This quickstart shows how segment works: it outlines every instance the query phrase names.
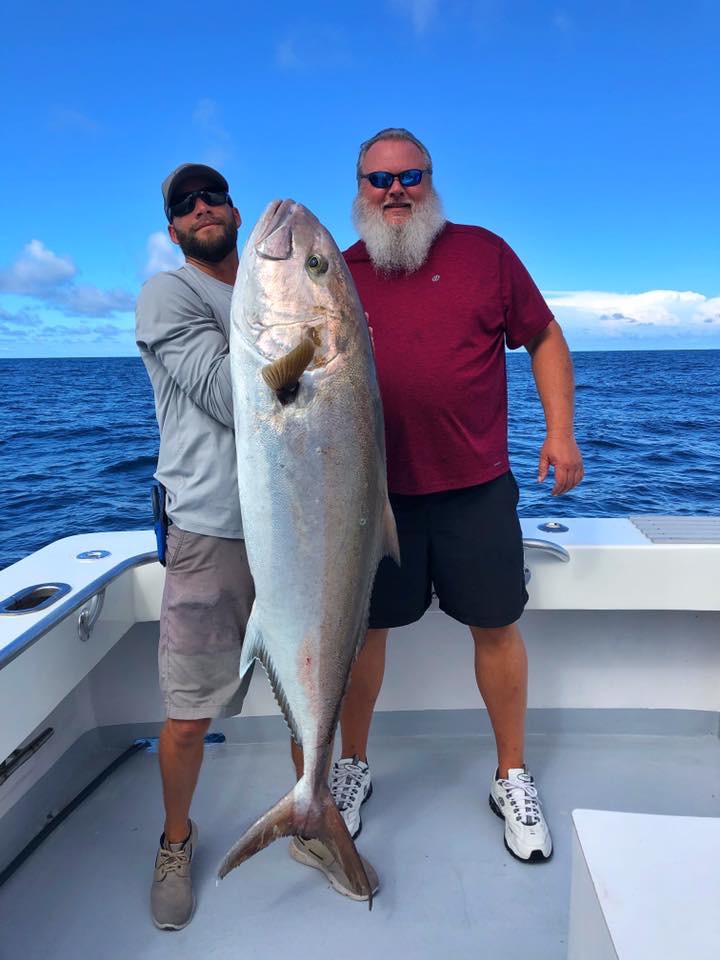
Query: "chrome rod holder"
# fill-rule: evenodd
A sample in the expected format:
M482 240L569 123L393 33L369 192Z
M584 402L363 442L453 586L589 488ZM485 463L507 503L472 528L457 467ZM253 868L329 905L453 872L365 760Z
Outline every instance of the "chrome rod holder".
M94 627L101 613L104 604L105 594L105 589L102 590L93 596L87 606L82 609L78 618L78 633L79 639L83 642L87 642L90 638Z

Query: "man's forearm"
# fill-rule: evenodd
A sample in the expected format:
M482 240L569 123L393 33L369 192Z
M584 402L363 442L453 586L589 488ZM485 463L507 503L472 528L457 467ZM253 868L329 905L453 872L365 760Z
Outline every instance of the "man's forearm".
M544 411L548 436L565 437L572 438L574 431L574 377L572 360L561 327L553 320L546 330L527 346L531 358L532 370L538 392Z

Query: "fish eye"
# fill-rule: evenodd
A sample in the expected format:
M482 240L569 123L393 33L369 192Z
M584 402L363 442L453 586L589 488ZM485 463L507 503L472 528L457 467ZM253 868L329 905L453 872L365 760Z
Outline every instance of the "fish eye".
M318 254L311 254L307 259L305 264L306 268L311 274L318 275L324 274L328 269L328 261L322 256Z

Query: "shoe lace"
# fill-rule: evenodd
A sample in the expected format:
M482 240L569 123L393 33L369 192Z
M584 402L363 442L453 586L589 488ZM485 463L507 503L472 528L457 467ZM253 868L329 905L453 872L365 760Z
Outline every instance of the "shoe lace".
M189 858L186 849L182 849L178 851L173 851L162 847L159 849L158 860L156 866L160 879L163 880L171 873L181 874L187 867L189 863Z
M331 784L331 791L336 804L340 811L353 805L362 787L363 776L365 772L358 764L350 762L342 765L337 764L334 766Z
M508 795L510 804L517 820L527 826L533 826L539 823L542 817L538 796L538 792L532 777L528 774L520 774L516 780L500 779L498 782Z

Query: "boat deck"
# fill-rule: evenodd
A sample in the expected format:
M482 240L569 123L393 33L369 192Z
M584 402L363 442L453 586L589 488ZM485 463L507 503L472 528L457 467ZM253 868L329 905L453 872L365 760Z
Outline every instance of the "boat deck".
M513 860L503 847L501 822L487 806L488 781L494 766L493 740L487 735L379 735L372 740L373 797L364 807L364 827L357 847L377 867L382 886L372 909L335 894L320 873L292 862L283 839L238 868L216 887L215 871L225 851L246 826L286 792L292 782L287 741L209 745L193 808L201 839L193 869L199 905L191 926L177 933L156 931L149 917L149 885L162 816L157 755L142 751L125 763L61 825L0 889L0 957L4 960L90 957L96 960L211 958L341 957L346 960L373 956L441 960L501 956L506 960L563 960L566 954L571 858L571 810L581 808L717 817L720 813L720 740L714 735L555 734L528 736L527 759L538 781L556 849L549 863L526 865Z

